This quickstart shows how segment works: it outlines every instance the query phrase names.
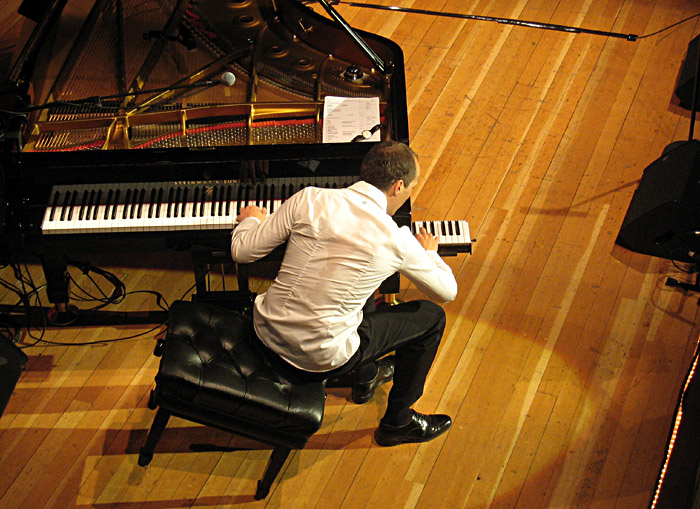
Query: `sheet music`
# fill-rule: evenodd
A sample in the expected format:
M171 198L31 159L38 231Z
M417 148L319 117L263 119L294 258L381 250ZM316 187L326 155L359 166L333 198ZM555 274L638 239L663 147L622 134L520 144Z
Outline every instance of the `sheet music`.
M352 142L357 136L368 135L360 141L380 141L380 130L376 129L372 134L368 132L380 123L379 97L370 98L326 96L324 100L323 127L323 143Z

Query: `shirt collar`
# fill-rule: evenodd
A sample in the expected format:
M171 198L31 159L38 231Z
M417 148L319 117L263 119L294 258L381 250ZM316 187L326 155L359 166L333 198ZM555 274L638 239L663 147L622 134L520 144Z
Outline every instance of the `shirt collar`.
M358 181L350 186L348 189L359 193L367 197L374 202L385 212L387 213L388 201L385 193L375 186L364 181Z

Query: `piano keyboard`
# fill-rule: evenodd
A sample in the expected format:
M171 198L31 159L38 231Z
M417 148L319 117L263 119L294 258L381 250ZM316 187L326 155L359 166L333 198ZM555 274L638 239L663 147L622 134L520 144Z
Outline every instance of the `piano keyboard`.
M449 221L416 221L411 223L411 230L415 235L419 232L421 227L426 229L427 232L439 237L439 254L444 255L461 253L466 252L471 253L471 239L468 221L463 220L453 220Z
M242 208L248 205L255 205L266 208L271 215L293 194L306 186L333 188L344 188L356 181L358 177L340 177L288 178L268 179L262 184L242 184L238 182L198 182L194 183L164 182L112 184L61 185L53 186L41 226L43 234L80 234L188 230L213 230L232 229ZM468 222L464 221L419 221L411 225L414 234L422 227L439 237L440 254L453 254L472 251Z
M249 204L266 208L269 213L274 213L287 198L304 187L312 185L317 187L340 188L347 187L356 181L358 177L340 176L342 177L286 178L267 179L263 184L242 184L236 181L224 182L155 182L114 184L58 185L52 188L41 226L43 234L77 234L152 231L231 229L241 209Z

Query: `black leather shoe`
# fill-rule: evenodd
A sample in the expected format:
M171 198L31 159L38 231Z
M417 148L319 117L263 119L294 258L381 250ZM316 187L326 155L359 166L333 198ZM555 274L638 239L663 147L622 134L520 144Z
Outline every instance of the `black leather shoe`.
M449 429L452 423L450 416L440 414L426 415L413 411L411 420L407 425L397 427L381 423L375 433L375 439L378 444L382 446L393 446L405 443L416 443L429 441L439 436Z
M352 400L357 404L362 404L370 401L373 397L377 388L383 384L393 380L395 361L393 355L380 359L377 363L378 369L377 374L374 379L369 382L358 383L354 383L352 387Z

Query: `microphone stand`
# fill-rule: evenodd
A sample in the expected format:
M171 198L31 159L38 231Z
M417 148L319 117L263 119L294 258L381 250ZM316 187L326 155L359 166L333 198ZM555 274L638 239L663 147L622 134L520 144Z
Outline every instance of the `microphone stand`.
M687 253L693 261L691 272L695 272L695 283L682 282L670 277L665 282L666 286L678 288L684 291L689 291L700 292L700 254L686 246ZM695 69L693 93L691 104L691 116L689 130L688 143L693 141L697 107L697 100L699 93L700 77L699 79L700 69L700 46L697 52ZM677 145L687 143L685 142L674 142L666 147L665 152L673 148ZM700 232L693 232L693 237L700 237ZM700 298L697 303L700 305Z
M71 101L54 101L41 105L34 106L29 105L22 111L26 113L51 108L57 106L71 106L75 107L94 106L100 108L104 107L101 101L113 99L121 99L129 97L147 94L153 94L183 89L206 87L210 87L221 83L221 80L209 80L211 81L197 82L188 84L171 86L152 89L135 91L122 94L117 94L101 96L94 96Z

